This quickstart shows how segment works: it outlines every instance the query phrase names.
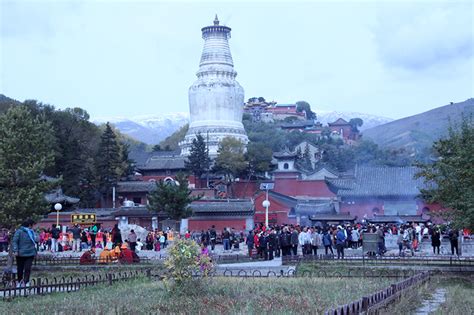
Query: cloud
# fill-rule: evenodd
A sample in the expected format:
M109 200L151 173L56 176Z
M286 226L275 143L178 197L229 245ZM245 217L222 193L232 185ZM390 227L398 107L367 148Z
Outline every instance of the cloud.
M375 41L379 56L384 64L416 71L447 63L454 62L459 59L466 59L474 56L472 3L422 3L418 2L413 4L399 4L385 5L378 10L374 29Z

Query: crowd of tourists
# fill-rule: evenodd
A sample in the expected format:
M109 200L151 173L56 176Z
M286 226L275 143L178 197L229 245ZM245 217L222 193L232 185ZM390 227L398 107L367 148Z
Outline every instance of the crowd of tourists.
M371 233L375 236L375 247L366 254L374 256L383 256L387 251L385 241L388 234L396 239L400 256L404 256L407 251L413 255L420 250L420 244L423 239L430 240L433 248L433 254L440 254L441 241L444 235L449 241L452 255L459 255L459 231L452 229L441 229L439 225L413 223L409 224L358 224L334 225L320 227L293 225L283 225L266 227L262 224L256 225L254 229L246 234L242 231L237 231L233 228L226 228L218 234L214 226L207 230L186 232L184 237L191 239L206 247L210 246L213 253L217 242L222 242L224 253L234 250L239 250L242 244L246 245L250 257L259 257L266 260L270 260L276 257L302 254L304 256L322 254L327 255L333 255L339 259L343 259L347 249L356 249L363 246L364 234ZM465 236L470 235L469 231L464 231Z
M149 250L161 251L160 249L165 248L170 240L173 240L174 232L172 229L149 231L144 241L138 237L133 229L128 234L124 240L120 229L117 224L111 229L107 229L101 228L97 225L83 228L79 225L74 225L69 228L63 229L55 224L49 229L37 229L33 231L38 238L35 246L38 252L64 252L68 251L79 252L89 250L92 248L96 249L115 248L125 242L132 251ZM7 252L13 235L6 229L0 229L0 252Z

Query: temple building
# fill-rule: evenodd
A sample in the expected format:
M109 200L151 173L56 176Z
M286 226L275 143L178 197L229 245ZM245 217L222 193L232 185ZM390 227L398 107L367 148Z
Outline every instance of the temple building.
M181 155L185 156L189 155L192 142L198 133L202 134L208 146L210 157L216 157L219 143L223 138L231 136L246 144L248 139L242 123L244 100L244 90L235 79L237 73L234 68L228 40L230 36L231 28L220 24L216 15L214 24L201 29L204 43L199 69L197 73L197 79L189 89L190 126L184 140L180 143Z

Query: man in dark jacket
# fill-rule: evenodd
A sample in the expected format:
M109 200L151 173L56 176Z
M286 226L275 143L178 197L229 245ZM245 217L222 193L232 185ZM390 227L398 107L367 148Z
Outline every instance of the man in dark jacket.
M290 251L291 245L291 235L288 229L288 227L284 227L282 232L279 236L280 240L280 244L282 249L282 255L284 256L291 255Z
M281 249L282 249L280 240L281 230L277 227L275 231L274 230L276 239L275 241L276 243L275 252L275 257L280 257L281 255Z
M60 235L60 231L59 226L58 226L55 224L52 225L51 234L51 251L54 252L58 252L59 246L58 247L59 240L58 242Z
M73 244L72 249L74 251L80 252L81 250L81 230L78 224L77 224L72 228L67 231L71 233L72 233L73 240Z
M268 247L268 235L265 233L267 232L261 232L259 238L259 244L261 256L263 253L264 260L268 260L268 253L267 249Z
M209 237L209 232L207 231L202 230L201 235L201 243L207 248L209 244L210 236Z
M24 221L19 229L17 229L13 237L12 246L13 255L16 256L17 266L18 282L19 286L29 286L30 275L33 261L37 253L36 246L38 241L38 237L32 229L35 221L28 219Z
M298 237L299 235L297 230L295 229L293 229L291 234L290 243L292 251L292 253L295 257L297 255L298 245Z
M254 235L252 230L250 230L246 238L246 244L248 248L248 252L250 259L252 256L254 245Z
M277 246L277 238L276 231L269 229L268 232L268 258L269 260L273 260L274 258L274 252Z
M452 255L454 255L454 251L459 257L458 246L458 242L459 232L455 229L450 229L449 233L448 234L450 242Z
M217 239L217 235L214 224L212 227L210 231L209 232L211 248L211 251L214 252L215 247Z

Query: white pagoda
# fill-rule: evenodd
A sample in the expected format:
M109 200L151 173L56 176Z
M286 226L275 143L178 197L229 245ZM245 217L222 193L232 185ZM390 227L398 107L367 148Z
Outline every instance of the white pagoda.
M189 89L190 125L184 140L180 142L181 156L188 156L192 141L199 132L204 138L207 144L210 157L216 157L219 143L225 137L231 136L246 144L248 139L242 123L244 100L244 91L240 84L235 80L237 73L234 69L233 62L228 41L230 37L231 27L220 25L216 14L214 24L201 29L204 42L197 79Z

